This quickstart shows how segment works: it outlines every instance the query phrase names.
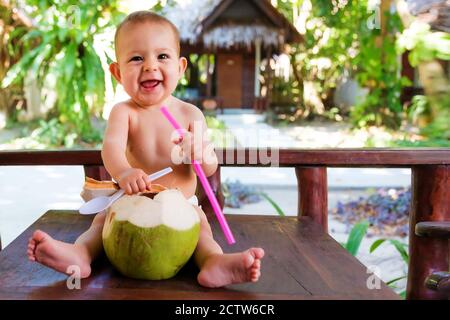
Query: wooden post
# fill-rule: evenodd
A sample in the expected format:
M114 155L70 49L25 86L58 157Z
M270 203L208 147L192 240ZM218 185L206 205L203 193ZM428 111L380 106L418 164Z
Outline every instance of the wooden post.
M410 220L409 243L409 265L407 289L407 299L447 299L446 295L429 289L425 287L426 278L434 272L439 271L448 271L449 267L449 240L441 238L424 238L420 237L415 234L415 228L417 223L427 221L450 221L450 166L446 165L425 165L412 167L412 194Z
M261 48L262 40L259 36L255 40L255 66L254 75L255 79L254 88L254 95L256 99L259 99L260 95L260 84L259 79L260 75L261 57Z
M206 56L206 73L207 77L206 88L206 95L207 97L211 97L212 95L212 75L210 72L210 54L207 53Z
M328 233L328 205L327 182L327 167L297 167L295 168L298 185L298 217L303 216L311 217L312 219L323 227L324 231Z
M111 176L109 174L106 170L104 166L92 165L85 165L84 167L85 177L89 177L98 180L112 180Z

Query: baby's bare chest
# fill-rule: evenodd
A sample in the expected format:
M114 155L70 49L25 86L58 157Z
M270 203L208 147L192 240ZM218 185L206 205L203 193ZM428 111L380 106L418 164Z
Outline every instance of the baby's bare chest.
M152 167L158 167L162 165L166 165L170 163L175 144L171 141L178 136L176 132L164 118L156 119L142 117L130 123L130 127L127 148L127 152L132 159L131 160L138 163L142 166L147 168Z

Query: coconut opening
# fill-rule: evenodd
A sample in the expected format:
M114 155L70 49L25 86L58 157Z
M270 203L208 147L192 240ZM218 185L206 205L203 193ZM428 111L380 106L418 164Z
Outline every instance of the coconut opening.
M133 195L126 195L119 199L111 206L110 210L116 213L115 221L127 221L139 227L146 228L155 227L162 224L177 230L185 230L189 229L200 220L196 211L179 190L172 189L170 190L165 190L159 193L152 199L145 196Z

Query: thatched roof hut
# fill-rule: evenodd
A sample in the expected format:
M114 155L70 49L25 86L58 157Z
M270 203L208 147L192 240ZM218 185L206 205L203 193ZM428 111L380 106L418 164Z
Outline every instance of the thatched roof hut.
M408 8L411 14L415 16L420 20L429 24L433 30L439 31L450 32L450 0L407 0Z
M275 8L271 4L270 0L193 0L179 3L174 7L167 7L161 12L179 28L182 45L182 54L186 56L192 53L214 55L215 61L214 74L208 74L207 86L205 95L219 97L225 107L252 107L260 96L260 83L254 79L259 79L261 59L283 51L284 44L302 41L302 37L291 23Z
M284 44L301 41L301 36L292 24L267 0L191 0L179 4L175 7L166 7L163 14L172 21L179 29L182 43L190 47L202 48L209 51L220 49L245 48L251 50L257 38L262 38L262 47L266 48L271 46L275 49L281 49Z

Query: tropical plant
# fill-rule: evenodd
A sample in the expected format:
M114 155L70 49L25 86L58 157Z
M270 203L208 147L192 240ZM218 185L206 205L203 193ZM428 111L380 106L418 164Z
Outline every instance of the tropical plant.
M0 22L1 26L0 31L0 80L3 79L11 65L15 64L19 58L23 53L23 46L11 38L16 33L18 28L27 28L30 22L22 16L13 13L15 9L11 3L2 1L0 4ZM24 105L24 94L22 86L22 83L18 83L0 91L0 111L4 113L8 119L5 120L15 119L19 109Z
M235 147L234 143L235 139L234 135L228 130L224 122L218 119L214 116L206 115L205 116L206 122L208 129L208 135L209 139L213 142L215 147L222 148L231 147Z
M244 204L254 203L260 201L260 198L255 189L242 183L238 180L234 181L230 181L226 180L222 185L223 194L225 198L225 206L233 208L240 208Z
M100 46L96 46L96 38L117 23L121 15L117 8L117 0L102 0L75 2L68 0L57 1L49 0L26 0L25 4L36 25L31 30L17 29L13 39L18 40L26 47L26 52L18 62L11 67L2 81L2 89L21 81L28 73L36 78L41 88L45 86L56 93L56 99L48 116L50 118L57 118L58 122L63 125L66 134L76 134L78 140L100 140L101 136L97 134L91 123L91 116L99 117L104 106L105 98L105 75L102 62L107 60L105 47L109 46L104 43ZM49 97L43 96L43 101Z
M433 32L428 24L422 22L414 21L404 31L399 37L397 41L397 52L401 54L408 51L408 57L411 65L418 68L420 79L422 80L426 97L427 115L426 121L421 126L421 134L440 145L442 140L443 146L448 146L450 142L450 85L449 80L437 59L450 61L450 34L443 32ZM413 104L412 108L418 105L417 99L424 101L425 98L419 96ZM425 106L421 102L420 107Z
M356 256L358 252L363 239L366 235L369 227L369 221L364 220L355 224L351 230L346 242L341 244L348 252L354 256ZM370 253L373 253L382 243L386 242L393 245L402 258L407 266L409 262L408 245L397 240L393 239L380 238L373 242L369 250ZM406 278L408 276L403 274L403 276L392 279L385 283L393 289L396 289L395 283ZM405 298L406 294L406 290L403 290L398 294L404 298Z
M372 253L383 243L387 241L389 244L393 245L402 258L407 267L409 263L408 245L397 240L393 239L386 239L382 238L375 241L373 243L370 248L370 253ZM392 288L396 288L395 283L408 277L405 274L404 276L398 277L387 282L386 284ZM404 299L406 296L406 290L404 290L399 293Z
M415 67L419 65L420 62L429 61L436 59L446 60L450 60L450 34L443 32L433 32L428 24L421 22L415 21L407 28L403 32L398 38L396 43L398 52L401 54L408 51L408 58L411 65Z
M243 204L247 204L259 202L263 197L273 207L279 216L285 216L284 212L281 208L266 192L258 191L253 187L242 184L239 180L233 181L228 180L221 184L225 201L224 205L228 207L235 208L240 208Z
M376 6L371 7L370 1L347 1L307 0L287 1L279 0L275 2L279 10L295 24L303 35L305 41L291 46L291 62L293 69L293 75L291 91L298 108L293 118L306 118L312 115L330 115L329 110L335 108L330 98L339 82L344 76L356 79L360 85L368 90L367 96L356 103L350 111L351 120L355 126L362 127L372 125L382 125L398 129L403 113L399 98L402 87L410 83L406 79L398 76L399 66L395 45L396 32L401 31L402 25L397 14ZM336 119L342 119L342 115L346 115L349 110L341 109L337 114L334 110L332 114ZM382 18L387 22L381 25Z
M262 197L268 201L272 206L275 210L279 216L286 216L286 215L279 205L266 193L264 192L260 192L256 194Z

